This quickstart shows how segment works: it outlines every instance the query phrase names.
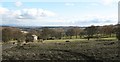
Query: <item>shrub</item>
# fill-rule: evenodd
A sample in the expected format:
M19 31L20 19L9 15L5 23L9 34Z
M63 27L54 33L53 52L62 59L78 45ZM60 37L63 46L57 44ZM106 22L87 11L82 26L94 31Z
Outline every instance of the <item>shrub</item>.
M70 42L68 39L66 42Z
M118 26L116 36L119 41L120 39L120 24L118 24Z

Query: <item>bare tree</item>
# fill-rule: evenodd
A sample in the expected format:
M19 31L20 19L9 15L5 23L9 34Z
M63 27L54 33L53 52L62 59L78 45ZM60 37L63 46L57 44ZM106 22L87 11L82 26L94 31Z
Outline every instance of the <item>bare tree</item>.
M91 27L86 27L85 29L86 35L87 33L87 37L88 41L92 36L93 38L93 36L97 31L97 30L96 26L89 26Z
M20 29L9 27L5 27L7 28L2 29L2 40L5 41L15 40L19 40L23 41L25 37L24 36Z
M2 29L2 41L6 42L13 39L13 38L12 34L13 36L12 29L13 28L6 28Z
M79 35L81 39L85 34L85 33L84 29L80 29L80 32Z
M105 25L107 26L103 26L99 27L99 32L102 36L106 36L109 37L107 36L111 37L111 35L115 33L114 29L115 31L115 27L112 25Z
M51 38L54 32L54 30L52 29L47 28L43 28L41 34L41 38L44 39L48 39L50 36Z
M52 36L58 39L61 39L62 38L64 34L64 30L62 29L54 29L54 33L51 33L54 35Z
M69 36L70 38L71 39L74 34L74 29L72 27L70 30L69 28L66 32L66 36Z
M75 36L76 36L76 40L77 39L79 34L80 34L81 29L78 27L74 27L76 28L72 28L75 30L73 31Z

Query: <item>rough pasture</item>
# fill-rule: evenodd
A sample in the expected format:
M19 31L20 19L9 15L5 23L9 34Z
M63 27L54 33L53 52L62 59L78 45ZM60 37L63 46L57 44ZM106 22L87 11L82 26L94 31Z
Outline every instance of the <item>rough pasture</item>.
M117 43L117 41L98 41L92 40L88 41L83 39L74 39L72 40L68 40L71 42L66 42L66 40L45 40L44 43L38 42L34 42L24 46L23 48L18 48L17 46L12 48L3 50L3 60L105 60L103 61L110 60L118 60L120 57L118 54L119 47Z

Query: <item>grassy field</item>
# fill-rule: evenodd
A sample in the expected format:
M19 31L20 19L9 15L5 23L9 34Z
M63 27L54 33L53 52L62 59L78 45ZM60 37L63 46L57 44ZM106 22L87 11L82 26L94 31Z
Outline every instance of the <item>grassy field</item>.
M92 39L89 41L85 39L66 39L70 41L71 42L64 42L67 40L45 40L44 43L38 42L29 43L28 45L24 45L24 47L18 47L18 46L8 49L3 50L3 60L105 60L103 61L110 60L118 60L120 57L118 54L119 47L117 41L114 39L111 40L113 41L97 41L93 39Z

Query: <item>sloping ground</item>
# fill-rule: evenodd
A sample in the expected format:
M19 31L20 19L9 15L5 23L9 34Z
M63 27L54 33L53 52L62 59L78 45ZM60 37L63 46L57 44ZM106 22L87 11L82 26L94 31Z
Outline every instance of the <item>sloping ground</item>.
M11 42L7 43L0 44L2 45L2 50L9 49L13 47L17 46L17 44L14 44Z
M25 50L22 52L10 52L6 51L5 54L4 56L3 54L3 59L6 60L96 60L94 58L87 56L83 54L73 52L66 50L62 50L50 49L52 50L48 50L36 51L33 52L32 50L31 53L28 49L29 52L26 52Z
M118 54L118 46L116 42L117 41L108 41L110 42L106 41L102 42L94 41L80 41L64 42L50 42L48 41L44 43L31 43L27 45L26 45L23 47L17 47L17 46L12 48L3 50L3 60L104 60L102 61L109 60L119 60L120 56Z

